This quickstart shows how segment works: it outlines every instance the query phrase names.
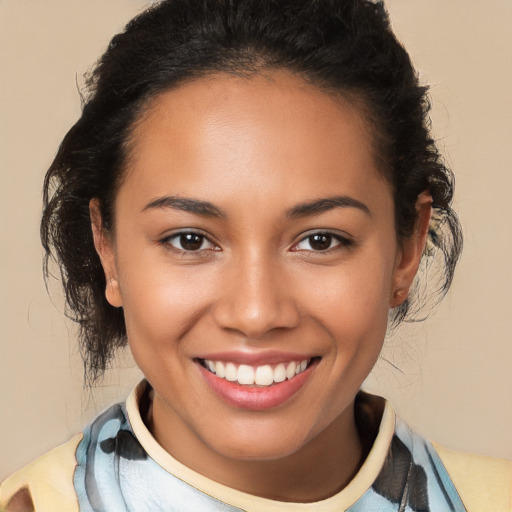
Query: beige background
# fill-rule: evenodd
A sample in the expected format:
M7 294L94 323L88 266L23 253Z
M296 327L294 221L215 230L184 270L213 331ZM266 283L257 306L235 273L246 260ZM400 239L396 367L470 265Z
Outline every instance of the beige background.
M400 414L420 433L456 449L497 456L512 458L512 337L510 323L512 312L512 203L510 199L512 188L512 2L508 0L387 0L396 32L410 51L422 77L432 85L434 129L457 176L457 207L464 225L466 239L465 252L451 293L432 318L423 324L402 328L388 343L383 358L368 381L369 388L391 398ZM126 354L120 360L121 369L110 372L102 386L90 393L82 391L82 370L72 325L65 325L57 285L50 302L42 281L38 227L42 178L61 139L79 113L79 100L75 83L105 48L111 36L146 3L138 0L0 0L0 423L0 478L79 431L104 406L123 397L140 376Z

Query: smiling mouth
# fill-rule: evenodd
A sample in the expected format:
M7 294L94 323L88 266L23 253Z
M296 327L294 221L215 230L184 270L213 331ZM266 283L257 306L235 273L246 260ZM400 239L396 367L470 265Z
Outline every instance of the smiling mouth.
M244 364L238 364L231 362L215 361L207 359L196 359L202 366L211 373L224 380L246 386L267 387L290 380L304 372L308 368L319 360L319 356L314 358L270 365L252 366Z

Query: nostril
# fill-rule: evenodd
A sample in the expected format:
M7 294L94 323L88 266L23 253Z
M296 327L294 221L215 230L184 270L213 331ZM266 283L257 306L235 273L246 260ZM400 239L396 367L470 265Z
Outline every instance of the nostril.
M300 321L300 312L290 297L281 297L276 294L265 297L246 296L235 294L233 298L225 297L216 304L212 310L216 322L221 328L237 332L249 339L259 339L275 329L288 329L296 327Z

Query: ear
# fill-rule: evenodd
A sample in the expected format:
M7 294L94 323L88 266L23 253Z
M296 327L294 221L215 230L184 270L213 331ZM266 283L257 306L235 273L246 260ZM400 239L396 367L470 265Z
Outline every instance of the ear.
M397 252L397 256L393 276L393 283L390 300L390 307L394 308L403 303L408 297L410 288L418 269L421 258L423 254L427 238L430 221L432 213L432 196L428 191L424 191L419 195L416 203L417 219L414 233L408 238L403 241L401 246Z
M119 307L123 306L117 274L117 269L114 246L110 236L104 229L100 209L99 199L93 198L89 203L89 209L94 243L96 251L100 258L105 275L106 283L105 295L109 303L115 307Z

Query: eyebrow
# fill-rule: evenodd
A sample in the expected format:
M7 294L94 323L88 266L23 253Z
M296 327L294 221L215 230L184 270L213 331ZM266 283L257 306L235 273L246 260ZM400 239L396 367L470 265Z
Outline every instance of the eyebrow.
M152 201L145 206L142 211L145 211L153 209L170 208L176 210L188 212L207 217L218 218L224 219L227 215L220 209L211 203L206 201L202 201L194 199L175 196L163 196Z
M286 216L291 219L314 215L319 215L335 208L356 208L371 216L370 210L365 204L358 200L349 196L334 196L326 198L322 198L307 202L301 203L287 211ZM142 211L154 209L169 208L176 210L183 211L207 217L224 219L228 216L224 211L207 201L200 200L175 196L163 196L152 201L145 206Z
M335 208L356 208L371 216L371 212L367 205L352 197L342 195L344 196L334 196L301 203L288 210L287 215L288 218L295 218L321 214Z

